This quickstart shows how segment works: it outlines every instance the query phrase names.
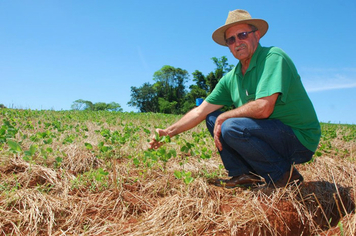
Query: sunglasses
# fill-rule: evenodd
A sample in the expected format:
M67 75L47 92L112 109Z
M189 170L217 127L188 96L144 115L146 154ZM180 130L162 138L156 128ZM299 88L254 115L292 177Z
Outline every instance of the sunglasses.
M239 40L243 40L247 39L249 34L254 32L258 30L254 30L252 31L246 32L242 32L237 34L237 37ZM227 45L231 45L235 43L236 41L236 40L235 36L233 36L226 39L226 41Z

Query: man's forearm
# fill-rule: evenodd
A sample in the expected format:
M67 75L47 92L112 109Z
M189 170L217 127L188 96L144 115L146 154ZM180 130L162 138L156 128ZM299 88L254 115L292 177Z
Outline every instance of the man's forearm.
M221 118L225 119L224 120L235 117L247 117L255 119L264 119L269 117L272 113L274 109L274 106L278 96L278 92L268 97L266 97L247 103L242 106L230 111L223 113Z
M169 127L164 130L170 137L172 137L185 131L193 128L203 121L205 119L206 115L202 115L201 112L200 114L198 108L194 108L186 114L178 121Z

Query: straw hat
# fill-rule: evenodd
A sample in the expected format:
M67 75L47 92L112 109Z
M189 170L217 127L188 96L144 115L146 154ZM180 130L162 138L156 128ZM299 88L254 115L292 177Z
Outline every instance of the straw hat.
M264 36L268 29L268 24L265 20L259 19L253 19L249 13L247 11L237 9L239 10L230 11L226 20L225 25L219 28L213 33L212 37L215 42L221 45L226 46L227 46L225 40L225 31L229 28L235 25L240 24L249 24L253 25L259 29L261 35L261 39Z

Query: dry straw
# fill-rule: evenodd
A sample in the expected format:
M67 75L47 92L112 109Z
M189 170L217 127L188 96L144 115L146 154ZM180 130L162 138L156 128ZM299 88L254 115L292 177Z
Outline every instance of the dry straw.
M60 145L61 140L50 145L57 154L65 154L60 167L53 165L56 155L49 156L47 160L34 157L33 161L24 161L19 155L4 151L9 149L5 144L0 154L1 193L0 198L0 235L165 235L352 235L356 235L355 199L356 167L352 156L355 151L355 141L345 142L339 136L327 141L330 145L346 152L327 151L321 154L313 163L297 166L305 179L304 186L274 189L263 186L253 189L234 189L230 190L209 185L206 179L216 176L225 176L223 169L219 168L221 161L213 146L213 140L207 135L204 126L200 126L166 145L167 149L173 148L179 153L165 164L161 161L153 162L147 167L148 163L143 162L147 134L141 129L132 135L132 140L114 147L113 157L105 156L97 158L100 153L96 148L89 150L85 148L84 142L91 142L93 145L104 139L94 130L101 130L100 122L92 122L87 132L88 140L79 140L69 145ZM208 146L213 151L211 159L200 159L199 154L193 155L179 152L185 141L195 144L196 151ZM195 181L188 184L174 176L175 171L190 172ZM102 122L107 129L124 131L117 123L113 124ZM129 121L134 127L138 127L148 121L136 118ZM134 157L141 158L141 164L136 166L133 161ZM193 140L193 132L199 134L200 140ZM158 122L156 116L152 123ZM31 143L22 142L29 147Z

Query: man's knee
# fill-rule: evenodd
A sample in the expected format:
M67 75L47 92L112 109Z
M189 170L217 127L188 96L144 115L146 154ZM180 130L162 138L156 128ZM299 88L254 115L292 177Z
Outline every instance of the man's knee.
M222 112L218 110L213 112L212 112L207 115L205 120L206 122L206 124L208 128L210 127L214 127L215 123L215 122L217 118Z
M210 122L211 120L214 116L213 112L214 113L213 111L212 113L210 113L207 115L205 120L207 121L205 122ZM216 117L215 116L215 118L216 118Z
M243 117L241 118L231 118L224 121L222 125L221 132L222 137L226 140L228 139L235 138L246 138L246 134L248 130L248 122L249 118L245 118Z

